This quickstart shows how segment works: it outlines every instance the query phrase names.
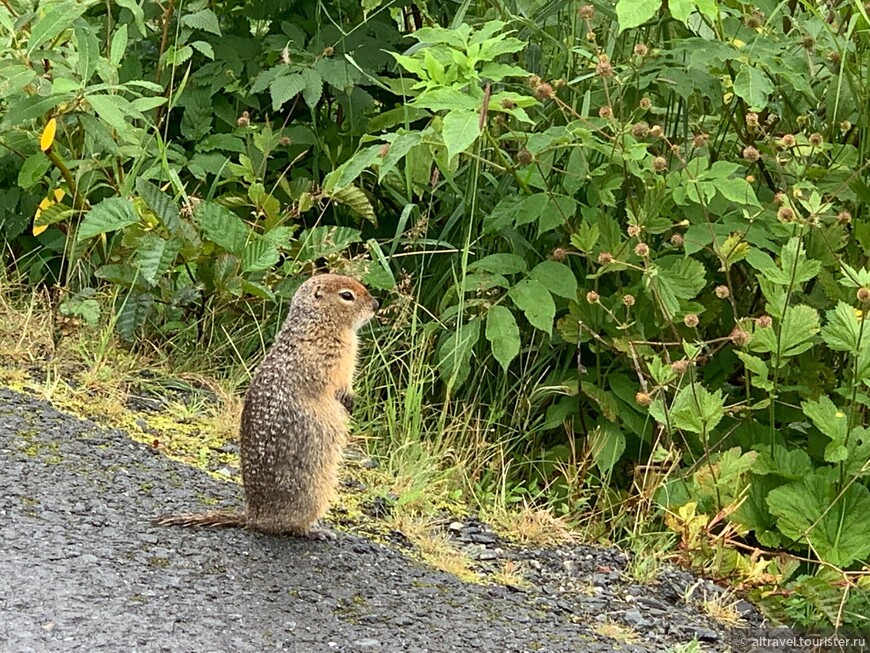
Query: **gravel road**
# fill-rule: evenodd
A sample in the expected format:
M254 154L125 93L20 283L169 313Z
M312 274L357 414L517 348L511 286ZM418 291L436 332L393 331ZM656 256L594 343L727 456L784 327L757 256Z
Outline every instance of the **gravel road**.
M115 431L60 413L45 403L0 387L0 650L15 653L52 651L295 652L446 652L450 651L547 652L663 651L696 637L707 651L727 649L728 637L724 630L680 597L694 580L685 572L671 571L654 586L632 585L619 570L625 559L615 551L583 547L515 554L533 561L533 588L522 592L503 587L464 583L450 575L425 567L402 554L349 533L329 543L273 537L237 530L190 530L153 527L148 519L155 514L194 509L211 496L221 505L238 505L240 488L173 461ZM633 636L611 638L600 634L602 623L621 624Z

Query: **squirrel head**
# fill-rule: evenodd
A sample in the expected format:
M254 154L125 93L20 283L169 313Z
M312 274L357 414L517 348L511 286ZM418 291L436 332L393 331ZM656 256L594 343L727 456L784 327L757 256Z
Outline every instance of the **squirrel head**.
M347 324L354 332L371 319L379 307L378 301L373 298L365 286L355 279L345 276L330 274L320 274L309 278L297 289L292 301L293 305L312 310L316 314L329 315L337 325Z

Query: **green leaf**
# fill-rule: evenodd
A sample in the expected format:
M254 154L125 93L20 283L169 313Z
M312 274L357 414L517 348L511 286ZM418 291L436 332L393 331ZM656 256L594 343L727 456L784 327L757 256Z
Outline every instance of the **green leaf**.
M155 284L171 267L181 249L181 242L176 239L167 240L153 233L147 233L138 239L136 253L136 258L141 277L151 284Z
M571 269L565 264L554 261L544 261L531 270L529 277L535 279L543 283L552 294L571 300L576 300L578 286L576 277Z
M365 193L359 188L353 185L349 185L329 192L323 191L324 197L330 198L334 201L345 205L371 222L376 223L376 216L374 208Z
M650 267L644 275L644 282L651 294L654 302L656 293L668 318L673 318L681 309L681 300L690 300L696 297L706 284L705 268L702 263L694 259L674 256L660 258L657 265Z
M469 271L481 270L495 274L514 274L526 271L527 267L524 259L517 254L507 253L498 253L489 255L477 261L470 263L468 267Z
M120 133L128 131L129 129L127 117L131 110L129 101L119 95L100 94L86 95L87 100L91 105L99 117Z
M584 220L580 225L578 231L571 236L571 244L583 253L590 253L597 243L600 237L600 229L598 224L590 224Z
M624 434L616 425L608 423L596 427L589 436L589 443L593 459L601 474L609 475L625 451L626 441Z
M20 188L29 189L41 181L51 166L51 161L43 152L39 151L29 156L22 165L17 178L17 184Z
M72 98L72 94L58 94L56 95L42 96L36 95L27 97L17 101L10 106L0 125L5 128L42 116L61 103L67 102Z
M620 33L624 31L638 26L650 20L657 12L661 6L661 0L617 0L616 5L616 13Z
M191 47L197 50L202 54L213 61L215 57L213 48L211 44L205 41L198 40L191 43Z
M819 317L816 310L808 306L801 304L787 308L781 324L779 342L777 342L777 331L773 328L764 328L756 327L750 341L750 350L774 354L774 363L778 368L785 364L785 358L793 357L811 348L813 344L813 338L819 331Z
M203 9L194 13L182 16L181 22L184 26L214 34L220 36L221 34L218 17L211 9Z
M121 309L118 314L115 327L120 336L129 341L134 340L137 333L144 324L151 310L154 300L154 296L149 293L140 293L132 290L127 296Z
M699 434L709 434L719 423L724 415L724 400L721 389L712 394L700 383L686 385L681 388L675 397L670 412L672 423L676 428Z
M443 340L438 350L438 366L440 374L450 388L455 388L462 385L469 376L471 369L470 362L474 347L479 340L480 332L480 320L475 319L465 324Z
M562 196L553 196L548 198L548 201L543 210L536 215L539 227L539 234L552 230L572 221L577 211L577 203L573 198Z
M745 101L751 111L760 111L767 107L769 95L775 90L773 84L766 75L750 64L744 64L735 77L733 84L734 93Z
M303 98L310 109L314 109L320 100L322 94L323 80L318 72L314 69L306 68L301 73L304 84Z
M95 72L99 61L100 45L92 27L84 20L76 20L74 27L75 39L78 58L76 69L83 84L87 84Z
M206 201L199 204L194 214L194 218L198 221L203 237L238 257L242 257L248 238L248 229L244 222L230 210L216 202Z
M306 88L306 80L301 73L291 73L277 77L270 85L269 88L272 101L272 107L273 111L278 111L286 102L295 97Z
M136 189L147 205L160 221L170 234L175 234L178 230L180 226L180 215L178 207L170 196L162 192L156 185L142 177L136 179Z
M242 271L249 273L270 270L273 266L277 264L280 258L280 254L276 245L269 240L260 237L256 237L248 242L245 248L242 258Z
M474 143L481 133L480 126L480 115L476 112L458 109L450 111L443 119L442 136L448 151L448 159L452 160L454 156L465 151Z
M865 560L870 553L870 540L867 536L870 531L870 490L858 483L850 484L839 498L834 482L822 471L817 471L814 475L775 489L768 494L767 500L770 511L777 519L777 526L782 533L793 540L808 543L821 559L835 566L845 568L857 561Z
M521 342L519 329L514 316L510 310L500 305L495 305L490 308L487 313L485 336L490 343L494 357L506 372L513 358L519 354Z
M508 294L516 306L521 309L531 325L551 336L555 315L555 306L551 294L541 282L534 279L526 279L521 281L508 291Z
M753 473L763 476L772 475L781 477L788 480L800 480L812 473L814 468L808 454L799 448L790 450L776 443L771 451L770 447L759 447L758 455L752 468Z
M89 3L67 2L61 2L52 6L46 14L33 25L30 34L25 51L27 55L31 55L38 47L60 35L63 31L67 29L88 9Z
M140 4L141 0L115 0L118 6L128 10L132 15L139 34L143 37L145 37L147 33L144 21L144 11ZM121 13L122 19L124 18L123 13Z
M112 65L117 67L121 62L126 51L128 43L128 28L126 24L119 27L113 36L110 48L110 61Z
M383 157L382 162L378 170L378 181L381 182L397 165L399 161L407 155L410 150L419 144L422 140L423 136L423 132L406 132L403 130L390 142L388 151Z
M79 241L101 234L114 231L139 222L131 202L125 198L119 197L112 197L103 200L88 211L78 228L77 239Z
M826 312L827 324L821 329L821 335L826 344L833 350L849 352L853 355L858 355L861 350L865 348L866 342L861 331L861 323L854 308L840 300L835 308Z
M804 413L823 434L832 441L825 448L824 457L827 462L834 463L845 461L848 456L848 451L845 445L849 429L847 415L836 406L827 395L823 395L814 401L806 401L801 404Z

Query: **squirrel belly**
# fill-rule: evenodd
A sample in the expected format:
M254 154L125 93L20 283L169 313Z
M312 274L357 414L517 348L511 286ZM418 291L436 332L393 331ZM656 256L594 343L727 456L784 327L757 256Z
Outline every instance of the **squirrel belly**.
M244 401L240 429L240 459L245 501L245 513L218 512L161 517L155 523L169 526L244 527L268 533L323 538L326 534L314 526L327 512L336 489L338 468L347 438L349 414L353 405L352 387L357 355L357 330L373 318L378 305L363 285L349 277L326 274L312 277L301 285L295 294L283 325L269 351L255 372Z

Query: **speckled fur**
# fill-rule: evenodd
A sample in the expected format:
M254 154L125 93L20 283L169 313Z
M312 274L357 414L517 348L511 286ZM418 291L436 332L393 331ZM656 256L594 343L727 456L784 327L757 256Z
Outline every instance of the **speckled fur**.
M246 500L246 514L220 513L171 517L157 521L162 524L228 526L242 525L268 533L302 535L310 534L314 525L327 511L337 484L337 470L347 435L349 410L353 400L352 387L358 349L357 330L372 318L377 305L364 286L352 278L335 275L318 275L304 282L295 294L285 321L274 343L255 373L245 398L240 431L241 471ZM353 301L342 299L340 293L353 292Z

